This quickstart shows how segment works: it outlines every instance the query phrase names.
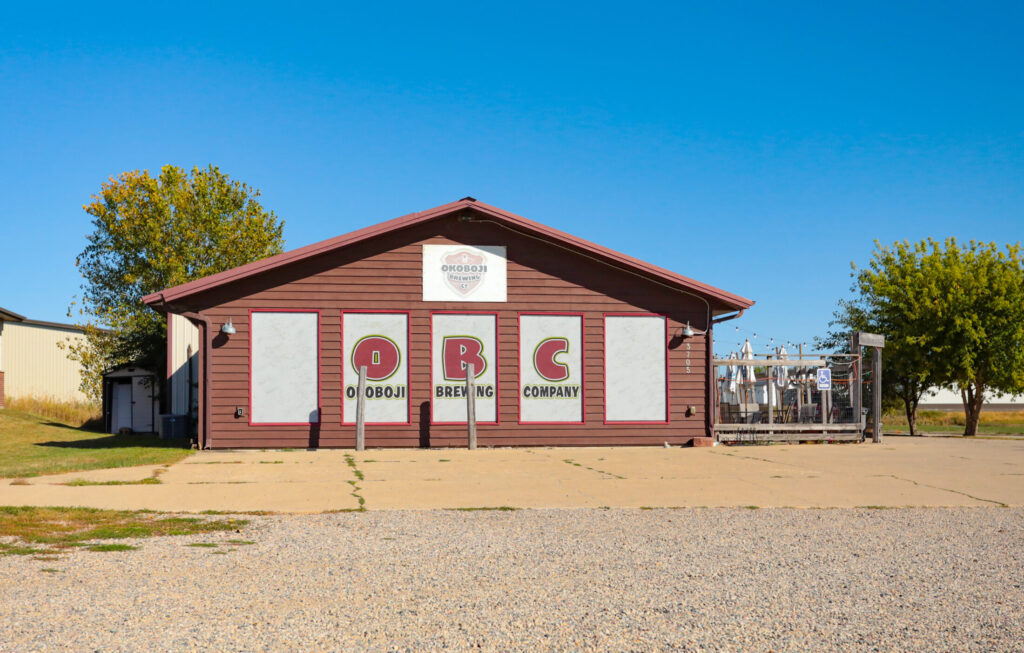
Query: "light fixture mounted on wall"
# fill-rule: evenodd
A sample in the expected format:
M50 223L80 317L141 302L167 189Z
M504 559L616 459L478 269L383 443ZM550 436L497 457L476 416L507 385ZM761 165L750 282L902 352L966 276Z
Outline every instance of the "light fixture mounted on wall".
M227 322L223 324L220 330L224 334L229 336L236 334L236 329L233 324L230 317Z
M692 337L696 335L704 335L708 332L704 331L698 331L693 329L688 321L685 326L681 329L680 333L680 337L687 338Z

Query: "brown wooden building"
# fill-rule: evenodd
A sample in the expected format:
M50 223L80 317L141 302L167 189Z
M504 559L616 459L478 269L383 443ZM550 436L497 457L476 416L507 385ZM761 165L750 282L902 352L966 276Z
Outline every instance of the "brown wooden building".
M354 447L357 368L367 366L366 441L367 447L466 447L465 374L470 363L475 374L480 446L709 444L711 440L711 339L714 323L735 317L754 302L467 198L437 208L415 213L147 296L144 301L158 311L183 315L200 328L199 437L203 448L282 447Z

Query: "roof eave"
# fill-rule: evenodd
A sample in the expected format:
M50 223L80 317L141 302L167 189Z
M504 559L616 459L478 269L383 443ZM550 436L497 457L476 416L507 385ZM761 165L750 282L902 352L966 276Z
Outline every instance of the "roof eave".
M579 252L594 256L614 266L638 273L684 292L700 295L727 308L738 310L752 307L753 301L653 265L498 208L468 198L423 211L412 213L339 236L257 261L145 296L142 301L160 312L167 312L169 305L186 297L284 266L359 243L399 229L410 227L466 209L471 209L514 227L553 239Z
M22 322L27 319L21 315L0 307L0 320L4 320L14 322Z

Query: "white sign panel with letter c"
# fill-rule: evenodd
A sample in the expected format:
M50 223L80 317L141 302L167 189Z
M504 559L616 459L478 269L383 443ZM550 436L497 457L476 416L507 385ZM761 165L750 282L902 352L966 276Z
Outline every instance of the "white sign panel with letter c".
M521 314L519 320L519 389L520 423L582 423L584 402L583 365L583 316L576 314Z

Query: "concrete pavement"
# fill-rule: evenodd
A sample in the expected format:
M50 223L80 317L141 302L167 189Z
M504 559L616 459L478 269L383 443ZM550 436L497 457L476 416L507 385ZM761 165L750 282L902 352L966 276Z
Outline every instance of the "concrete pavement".
M196 512L205 510L299 512L359 509L409 509L509 507L513 508L758 506L763 507L951 506L1024 505L1024 440L887 437L884 444L798 445L697 448L563 448L443 450L204 451L169 467L151 466L80 472L27 479L27 485L0 479L0 505L55 505ZM66 482L81 479L92 482L138 481L157 474L160 484L67 486Z

